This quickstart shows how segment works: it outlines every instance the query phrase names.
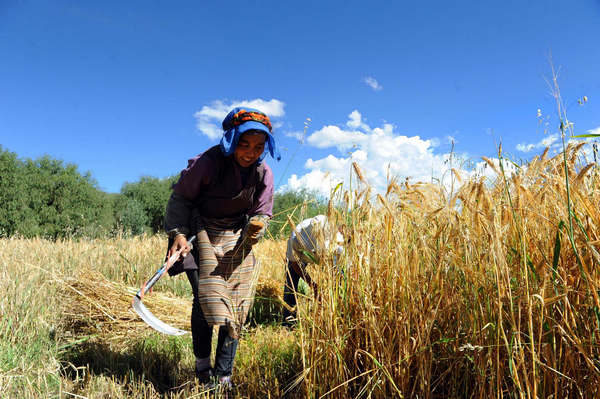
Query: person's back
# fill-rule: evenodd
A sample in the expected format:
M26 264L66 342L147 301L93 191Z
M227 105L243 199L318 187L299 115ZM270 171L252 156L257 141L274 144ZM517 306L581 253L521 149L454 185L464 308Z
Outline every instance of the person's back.
M291 245L288 245L288 250L287 254L288 260L297 260L305 266L307 263L318 262L320 257L320 253L329 247L330 228L326 215L318 215L301 221L292 232L290 237ZM306 253L311 254L308 257Z
M296 295L300 277L310 286L316 296L318 295L318 287L315 281L311 277L306 268L309 263L320 263L324 252L328 250L331 242L331 228L328 219L325 215L317 215L317 216L303 220L298 224L292 232L288 240L286 255L287 259L286 276L286 282L284 286L284 301L288 306L284 311L284 325L292 325L296 317L295 307L296 305ZM340 255L341 244L343 244L343 235L337 230L335 238L337 245L336 252Z

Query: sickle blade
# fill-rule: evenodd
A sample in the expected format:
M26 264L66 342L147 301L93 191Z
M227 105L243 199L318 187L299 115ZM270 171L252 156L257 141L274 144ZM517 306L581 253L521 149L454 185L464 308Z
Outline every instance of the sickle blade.
M133 299L132 306L136 313L151 327L160 332L165 334L178 336L187 334L187 331L181 330L171 326L163 322L151 313L142 302L142 298L150 289L172 265L179 257L181 252L181 248L168 259L142 287L136 294ZM189 247L197 239L194 234L187 243Z
M132 306L135 311L149 326L162 333L170 335L179 336L187 334L187 331L181 330L177 328L171 326L163 322L151 313L145 306L142 302L140 298L136 295L133 300Z

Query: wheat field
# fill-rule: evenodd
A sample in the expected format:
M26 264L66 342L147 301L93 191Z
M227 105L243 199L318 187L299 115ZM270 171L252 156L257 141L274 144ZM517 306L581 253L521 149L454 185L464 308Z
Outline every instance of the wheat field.
M487 160L496 178L463 177L453 170L454 190L437 184L390 181L386 193L375 194L364 179L359 165L355 165L353 187L333 193L329 209L330 220L344 224L351 241L334 267L332 255L310 270L320 285L318 300L309 294L299 300L299 323L293 331L281 326L279 318L284 271L285 240L264 240L254 248L262 263L254 315L241 339L234 373L235 397L346 398L600 398L600 277L599 262L600 195L598 169L585 159L582 145L573 145L552 158L547 151L509 175L501 165ZM161 236L84 241L0 239L0 397L180 398L206 396L194 382L190 336L168 338L150 330L132 311L129 304L136 288L155 271L164 255L166 240ZM191 295L185 277L163 278L143 302L165 322L189 330Z

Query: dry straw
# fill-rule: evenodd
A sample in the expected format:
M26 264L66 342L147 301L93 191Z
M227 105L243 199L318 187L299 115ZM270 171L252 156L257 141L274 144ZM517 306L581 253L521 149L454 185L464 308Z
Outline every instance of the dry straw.
M593 165L577 164L582 145L567 147L568 163L566 172L560 155L549 159L546 151L529 165L525 165L509 175L505 170L506 159L484 159L497 176L494 181L478 177L467 178L452 197L444 198L438 185L405 183L401 189L391 188L386 196L377 195L377 204L366 206L367 197L359 192L352 197L363 200L342 217L351 222L353 241L340 264L328 263L320 272L325 300L311 303L304 316L306 369L305 383L314 397L422 397L523 397L600 397L600 305L597 295L600 284L599 250L600 226L598 171ZM574 227L572 243L568 230L567 181L571 184L570 199Z
M102 339L119 340L128 340L132 336L139 336L143 333L151 331L149 326L143 322L131 307L133 296L138 290L134 287L129 287L123 284L109 280L97 271L82 269L72 277L65 277L60 282L62 287L61 292L64 309L65 325L70 326L70 331L80 334L98 334ZM187 298L177 297L171 294L160 292L154 292L144 296L144 303L152 313L166 323L178 328L189 330L189 319L191 312L191 301Z

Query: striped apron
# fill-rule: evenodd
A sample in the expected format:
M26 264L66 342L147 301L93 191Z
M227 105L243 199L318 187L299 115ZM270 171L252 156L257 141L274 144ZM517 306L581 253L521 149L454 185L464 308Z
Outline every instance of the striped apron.
M198 225L197 239L198 267L199 284L198 289L198 297L205 319L209 325L227 325L232 338L238 338L253 301L260 266L252 251L250 246L241 245L241 229L224 228L208 219L203 219L202 224Z

